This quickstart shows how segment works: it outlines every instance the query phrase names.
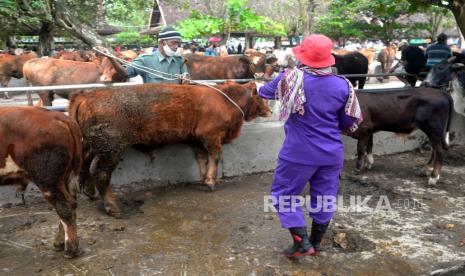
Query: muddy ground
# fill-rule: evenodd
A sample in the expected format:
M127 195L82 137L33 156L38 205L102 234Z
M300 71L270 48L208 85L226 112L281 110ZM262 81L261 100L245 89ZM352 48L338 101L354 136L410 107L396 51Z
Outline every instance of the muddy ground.
M143 191L118 193L119 203L125 214L124 219L115 219L103 214L101 201L91 202L80 194L78 210L78 232L83 255L70 261L52 249L53 236L57 229L57 217L54 211L38 197L26 196L26 205L7 205L0 208L0 274L7 275L424 275L433 272L437 275L465 275L465 246L459 242L465 238L465 146L450 148L440 182L434 187L428 187L426 179L416 174L429 157L428 153L415 152L377 157L372 170L360 175L353 173L354 161L347 162L342 177L340 192L344 197L344 203L350 203L349 195L372 196L368 207L375 207L382 195L389 200L391 211L384 209L373 213L367 206L348 212L338 211L323 242L324 251L321 258L310 257L297 261L287 259L280 252L290 244L289 233L282 229L275 214L263 212L264 198L269 190L273 173L267 173L223 180L213 194L199 184L189 184Z

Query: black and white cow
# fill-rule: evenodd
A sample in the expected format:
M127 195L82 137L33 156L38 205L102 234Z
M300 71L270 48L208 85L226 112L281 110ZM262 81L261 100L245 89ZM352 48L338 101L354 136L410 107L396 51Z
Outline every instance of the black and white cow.
M439 88L440 87L446 87L450 85L449 91L453 99L454 103L454 110L459 114L465 116L465 55L458 53L454 53L452 57L441 62L432 67L430 71L425 79L422 84L423 86Z
M358 140L357 147L357 170L361 170L363 165L370 169L373 162L372 150L373 146L373 134L379 131L386 131L401 134L409 134L416 129L422 130L429 139L432 146L432 152L431 157L426 168L426 174L430 174L428 183L433 186L439 180L443 157L444 152L447 148L448 141L447 134L450 123L450 117L453 103L450 95L439 89L425 87L415 88L410 87L393 92L374 93L372 92L357 92L357 96L361 106L364 120L355 133L349 135ZM367 163L363 164L364 159Z

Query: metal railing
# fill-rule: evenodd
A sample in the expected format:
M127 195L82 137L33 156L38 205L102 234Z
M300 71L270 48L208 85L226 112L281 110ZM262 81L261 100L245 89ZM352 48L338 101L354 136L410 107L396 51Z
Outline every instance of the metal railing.
M100 88L123 87L128 86L141 85L141 83L137 83L125 82L127 83L122 83L102 84L98 83L94 84L87 84L65 85L50 86L20 87L10 87L0 88L0 92L23 92L32 91L30 92L53 90L55 91L64 90L89 89ZM212 83L223 83L229 81L239 82L258 81L270 81L275 78L256 78L254 79L228 79L206 80L196 80L197 82ZM388 73L386 74L346 74L340 76L351 77L375 77L398 76L406 76L412 74L404 73Z
M123 87L142 85L142 83L127 82L123 83L118 83L104 84L100 83L90 84L84 84L64 85L50 86L10 87L0 88L0 93L7 92L29 92L52 91L67 91L72 92L73 90L88 89L106 88ZM224 83L228 81L240 82L257 81L270 81L275 78L257 78L253 79L229 79L207 80L195 80L199 82L210 83ZM351 77L376 77L397 76L401 76L412 75L407 73L383 73L381 74L346 74L340 76ZM402 90L404 88L377 88L375 89L357 89L355 90L361 92L382 93L386 93L398 91ZM50 110L55 110L64 112L67 110L67 106L47 106L43 108L46 108ZM421 74L426 75L426 72L422 72Z

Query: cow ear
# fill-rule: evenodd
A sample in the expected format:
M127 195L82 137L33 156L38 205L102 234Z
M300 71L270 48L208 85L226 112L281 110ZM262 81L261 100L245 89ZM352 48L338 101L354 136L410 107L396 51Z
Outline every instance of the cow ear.
M452 69L455 70L460 70L464 68L465 68L465 64L461 63L455 63L453 64L452 65Z
M251 92L252 95L256 95L257 94L257 90L256 85L254 81L251 81L247 82L247 83L243 85L249 92Z
M250 64L251 62L248 56L242 55L244 56L239 57L239 61L244 62L242 63Z

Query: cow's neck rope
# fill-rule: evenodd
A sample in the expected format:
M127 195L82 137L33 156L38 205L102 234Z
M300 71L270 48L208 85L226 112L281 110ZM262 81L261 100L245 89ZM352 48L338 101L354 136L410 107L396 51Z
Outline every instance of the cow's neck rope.
M213 89L221 94L235 106L238 108L244 118L245 118L245 114L241 107L237 103L221 90L211 85L182 77L179 75L175 75L160 71L147 67L129 62L123 59L117 57L112 54L103 52L94 47L93 49L98 52L110 58L113 58L121 62L139 70L155 76L167 80L183 80L202 85L209 87ZM166 75L170 77L165 77L160 74Z

